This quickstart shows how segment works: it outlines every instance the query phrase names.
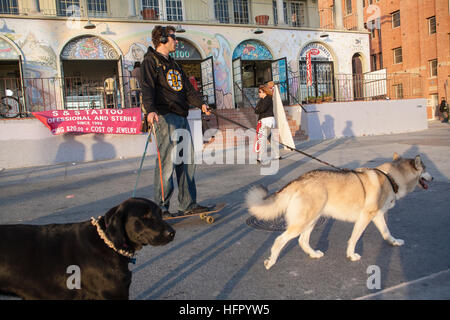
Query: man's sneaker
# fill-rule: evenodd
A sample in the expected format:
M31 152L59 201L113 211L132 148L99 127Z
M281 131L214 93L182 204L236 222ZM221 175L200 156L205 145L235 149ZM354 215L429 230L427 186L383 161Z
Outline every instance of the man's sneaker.
M195 207L185 211L180 211L178 212L178 216L188 215L195 214L199 214L205 212L211 211L212 208L210 207L202 206L198 204L196 204Z

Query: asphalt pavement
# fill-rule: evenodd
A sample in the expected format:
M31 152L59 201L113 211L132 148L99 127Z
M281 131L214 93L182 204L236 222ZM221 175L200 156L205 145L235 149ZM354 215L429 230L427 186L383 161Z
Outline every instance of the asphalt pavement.
M401 134L303 142L296 144L298 148L337 166L347 168L372 167L391 160L394 151L407 158L420 154L434 180L427 191L418 188L395 205L387 215L387 222L393 236L405 240L405 246L393 247L384 241L372 223L368 227L357 244L356 250L362 257L360 261L352 262L346 258L346 246L352 230L352 224L331 219L322 220L311 235L311 246L325 253L322 259L311 259L299 248L297 240L290 241L281 253L277 262L268 272L262 264L269 255L272 244L281 231L264 230L252 224L244 202L246 192L252 185L261 184L273 192L307 171L324 167L324 165L295 152L284 152L273 175L261 175L261 166L256 164L220 163L208 164L210 157L197 166L196 179L199 203L205 205L226 202L227 206L215 218L215 223L209 225L196 217L171 222L177 233L174 241L163 247L147 246L138 252L136 265L130 264L133 276L130 292L130 299L202 299L237 300L366 299L450 299L450 222L449 213L450 185L450 125L432 121L427 130ZM140 158L68 164L0 170L0 224L20 223L41 224L83 221L103 214L112 207L131 197L136 180ZM155 156L146 158L136 193L138 197L153 198L153 180ZM171 211L177 210L177 191L172 198ZM232 149L235 155L245 151Z

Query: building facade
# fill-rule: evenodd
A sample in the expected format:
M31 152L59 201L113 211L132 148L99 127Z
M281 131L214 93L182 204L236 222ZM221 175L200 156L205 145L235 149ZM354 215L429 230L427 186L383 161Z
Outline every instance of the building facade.
M450 1L446 0L366 0L364 4L364 10L366 25L371 34L370 39L371 71L386 69L388 74L402 75L408 75L411 82L421 82L421 88L423 97L428 99L428 119L436 118L438 111L437 106L443 96L448 100L448 86L450 71ZM406 84L401 86L397 86L396 94L401 96L408 88Z
M207 102L222 110L247 107L256 103L258 86L271 80L280 83L283 98L286 104L293 104L315 98L328 96L336 100L354 100L355 88L350 81L335 81L337 75L352 75L356 56L360 62L360 72L370 72L369 36L361 21L351 31L334 25L336 13L334 8L327 12L320 11L318 0L295 1L243 0L133 0L123 1L101 0L9 0L0 2L0 90L12 89L26 107L27 112L58 109L97 108L116 107L124 108L136 105L135 95L138 88L131 75L135 62L141 61L151 43L151 31L156 24L177 26L179 46L173 56L183 67L192 81L196 81ZM327 22L328 28L320 27Z

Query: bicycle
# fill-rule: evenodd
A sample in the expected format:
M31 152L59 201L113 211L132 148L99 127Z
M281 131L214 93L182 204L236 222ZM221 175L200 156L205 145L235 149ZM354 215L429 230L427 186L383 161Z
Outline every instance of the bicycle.
M0 116L4 118L13 118L18 117L21 113L22 108L23 110L22 104L18 98L14 97L14 94L12 90L7 89L6 92L6 96L1 97L0 100Z

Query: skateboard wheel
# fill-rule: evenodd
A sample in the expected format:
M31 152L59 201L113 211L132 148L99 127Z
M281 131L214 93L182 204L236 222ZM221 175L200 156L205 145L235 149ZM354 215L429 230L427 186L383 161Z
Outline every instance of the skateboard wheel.
M206 215L203 213L202 212L199 216L201 220L202 218L202 220L206 218Z
M207 218L206 216L206 221L209 225L210 224L214 223L215 219L213 217L209 216Z

